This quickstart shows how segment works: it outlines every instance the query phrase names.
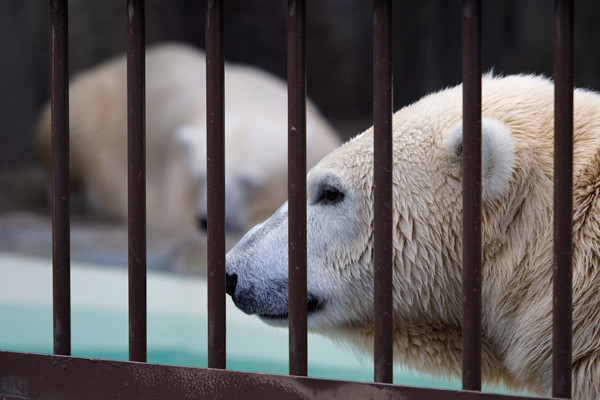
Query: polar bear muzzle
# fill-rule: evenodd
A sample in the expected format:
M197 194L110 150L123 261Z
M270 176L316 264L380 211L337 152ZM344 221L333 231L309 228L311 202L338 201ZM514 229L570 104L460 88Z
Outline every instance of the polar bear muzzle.
M266 322L276 322L288 319L288 285L286 281L271 282L266 289L258 289L254 287L237 290L238 274L233 274L226 274L226 292L231 296L234 303L238 308L247 314L251 315L255 314ZM316 296L308 293L307 300L307 307L308 313L313 313L323 309L324 302Z
M257 315L265 322L276 324L287 321L288 315L289 292L288 275L288 247L287 243L288 229L288 211L286 203L269 219L250 230L226 256L226 291L231 297L235 305L246 314ZM324 309L325 299L309 288L307 295L307 309L309 313L313 314ZM337 202L341 195L332 190L327 195L329 201Z

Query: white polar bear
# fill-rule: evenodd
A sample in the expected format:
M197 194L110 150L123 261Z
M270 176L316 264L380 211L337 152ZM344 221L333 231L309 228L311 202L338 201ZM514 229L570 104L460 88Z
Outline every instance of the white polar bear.
M550 80L533 76L485 77L483 81L482 160L483 319L482 324L482 364L484 380L547 395L551 392L553 129L553 86ZM462 88L458 86L427 96L393 115L394 156L393 186L394 200L394 360L429 373L459 376L461 369L461 324ZM308 328L334 336L345 336L366 352L372 350L373 300L373 129L369 129L330 154L309 172L307 180L307 256ZM600 399L600 134L600 95L577 89L574 94L574 110L573 393L576 399ZM287 203L268 220L252 229L227 255L227 290L236 305L248 314L256 314L267 323L284 326L287 322L288 296Z
M206 63L204 53L187 45L168 43L149 48L146 53L146 109L147 211L149 228L182 235L195 229L197 219L204 225L206 218ZM287 87L284 81L256 68L233 64L225 64L225 134L226 226L229 231L245 230L269 216L287 197ZM126 56L121 56L78 75L70 84L70 137L72 186L82 190L87 204L95 213L125 221L127 213L127 155ZM340 144L338 137L310 100L307 105L307 165L311 166ZM36 147L41 159L50 166L50 110L48 104L42 112L36 132Z

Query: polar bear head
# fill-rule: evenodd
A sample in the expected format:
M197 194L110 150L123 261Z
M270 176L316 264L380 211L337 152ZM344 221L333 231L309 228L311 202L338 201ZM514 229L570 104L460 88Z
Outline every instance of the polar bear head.
M535 76L486 77L482 80L482 372L484 381L495 383L502 381L510 386L548 395L551 381L552 283L552 219L554 119L552 82ZM429 95L393 115L393 255L394 353L396 361L431 373L460 376L461 367L462 285L462 86L458 86ZM307 302L309 330L352 340L356 348L370 351L373 347L373 202L373 132L371 128L329 154L310 171L307 178ZM574 96L574 240L573 247L574 311L573 351L596 365L597 344L597 300L596 261L598 250L597 198L600 95L576 89ZM274 325L287 325L288 310L288 209L287 202L269 219L253 228L226 256L227 292L240 309ZM581 365L579 378L592 388L588 364Z
M252 223L252 205L253 195L269 181L268 170L261 169L259 163L250 161L251 167L244 168L248 162L248 157L252 158L253 150L249 145L238 154L229 154L230 157L226 158L225 177L225 189L226 195L225 212L226 218L225 222L226 228L229 232L238 232ZM207 188L206 139L204 123L181 125L175 133L175 138L187 169L195 184L197 196L196 214L199 228L204 231L207 227ZM275 185L283 186L282 178L272 177ZM232 157L236 162L231 162Z
M460 228L462 153L462 123L454 119L440 130L425 125L395 124L395 146L394 193L396 232L394 237L396 273L404 278L395 281L396 302L404 320L414 321L435 316L446 319L461 318L457 310L451 311L441 305L459 302L460 279L458 267ZM363 328L371 323L373 311L373 173L372 130L368 130L332 153L310 171L307 178L307 275L309 323L315 329L341 326ZM256 314L268 323L279 324L286 322L288 302L288 207L286 202L272 217L252 229L227 256L228 288L235 304L248 314ZM482 122L482 158L483 198L491 203L506 194L514 169L514 149L510 129L497 119L484 118ZM448 282L453 283L453 290L448 289Z
M225 207L226 229L230 232L243 232L271 215L286 198L287 190L287 114L284 102L277 102L277 107L267 105L264 98L238 105L233 98L228 105L233 111L227 114L225 125L226 129L224 141L225 149ZM207 194L206 121L202 120L180 126L176 129L175 138L185 165L197 188L197 202L196 213L199 226L205 230L207 222ZM339 145L339 141L336 131L320 116L316 107L309 103L307 107L307 166L312 167L323 157Z
M461 282L462 204L462 86L457 86L428 96L394 114L393 130L394 320L396 354L410 365L436 372L449 369L458 374L460 370ZM482 133L482 234L484 263L494 261L494 268L484 267L484 307L507 307L498 314L510 315L515 306L506 301L506 286L515 275L515 265L529 265L533 242L541 248L534 251L537 263L548 249L551 216L552 87L546 79L531 77L488 78L484 79ZM371 349L373 314L373 130L369 129L332 152L314 167L307 176L307 257L308 325L313 331L346 336L367 350ZM227 255L227 291L240 309L274 325L287 325L288 295L288 207L286 202L274 215L248 232ZM437 356L417 357L410 347L421 340L438 343ZM497 355L484 343L484 359L491 360ZM506 326L497 327L491 335L510 329ZM497 338L499 343L507 344L513 339ZM502 99L507 93L515 98ZM531 224L532 213L538 214Z
M427 320L460 321L460 265L462 189L462 129L459 88L455 88L428 97L394 115L394 253L395 275L394 289L398 321L413 323ZM310 171L307 178L307 275L309 324L313 329L342 327L363 330L371 325L373 308L373 131L370 129L342 146L325 158ZM248 314L256 314L268 323L277 324L286 323L288 290L288 210L286 202L273 216L250 231L227 256L228 290L237 306ZM507 195L515 168L515 150L510 127L498 118L484 117L482 121L482 195L485 205L497 204Z

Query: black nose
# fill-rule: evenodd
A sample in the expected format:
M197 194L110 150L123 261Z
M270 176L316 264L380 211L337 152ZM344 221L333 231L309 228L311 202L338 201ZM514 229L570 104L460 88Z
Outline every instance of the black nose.
M231 296L233 296L236 288L237 282L237 278L238 280L237 274L226 274L226 293L230 295Z
M208 224L206 215L202 215L204 216L199 216L197 220L198 226L202 231L207 231Z

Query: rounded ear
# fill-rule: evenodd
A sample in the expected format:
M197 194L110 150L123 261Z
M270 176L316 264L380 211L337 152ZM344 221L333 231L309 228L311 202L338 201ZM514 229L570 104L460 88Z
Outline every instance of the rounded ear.
M498 198L504 194L508 188L514 171L515 163L515 150L510 128L505 124L498 120L484 117L481 124L482 134L481 141L482 151L481 155L482 159L482 198L485 200L490 200ZM463 126L462 122L449 131L444 141L444 146L453 160L462 166L463 142Z

